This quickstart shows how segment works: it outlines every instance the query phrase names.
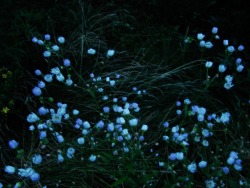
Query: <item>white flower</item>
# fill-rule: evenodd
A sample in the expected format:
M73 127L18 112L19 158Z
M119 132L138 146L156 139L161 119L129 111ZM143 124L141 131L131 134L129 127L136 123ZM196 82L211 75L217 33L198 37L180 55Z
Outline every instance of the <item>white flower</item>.
M71 86L73 83L72 79L68 78L65 83L67 86Z
M206 68L211 68L213 64L213 62L209 61L207 61L205 65Z
M197 35L197 39L200 40L204 39L205 35L201 33L198 33Z

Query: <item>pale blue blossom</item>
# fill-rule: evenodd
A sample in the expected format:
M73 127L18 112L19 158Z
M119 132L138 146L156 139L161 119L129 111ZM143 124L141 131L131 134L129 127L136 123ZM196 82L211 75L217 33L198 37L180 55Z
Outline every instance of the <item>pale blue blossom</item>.
M53 123L58 124L60 124L62 119L62 114L54 113L53 115L52 113L52 118L51 118Z
M39 40L35 37L33 37L32 40L33 43L37 43L38 41Z
M43 74L42 73L41 70L37 69L35 71L35 75L39 76Z
M61 82L65 80L65 76L64 78L63 74L60 73L56 75L56 79Z
M220 121L220 122L224 123L224 124L229 122L230 118L230 113L226 112L224 113L222 113L219 119Z
M189 105L191 103L190 99L184 99L184 104Z
M6 167L5 165L4 171L9 174L14 174L16 170L16 168L12 166L8 165Z
M73 111L73 115L78 115L79 113L79 111L75 109Z
M89 158L90 161L93 162L95 161L97 157L95 157L97 156L92 154Z
M205 36L204 34L200 33L197 34L197 39L199 40L203 40Z
M59 36L57 40L58 40L58 42L62 44L65 43L65 38L61 36Z
M43 54L44 58L45 56L46 58L51 56L51 52L49 51L44 51Z
M244 50L244 46L243 45L239 45L237 49L239 50L237 51L243 51Z
M208 60L205 64L206 69L207 68L211 68L213 64L213 62L209 61Z
M207 161L200 161L198 165L200 168L205 168L207 165Z
M176 152L176 159L179 160L183 160L184 156L183 152Z
M238 65L242 63L242 59L241 58L237 58L235 61L236 64Z
M12 149L16 149L18 146L19 144L16 140L12 139L14 140L9 140L8 145L9 143L9 148Z
M120 124L124 124L125 123L125 119L122 117L117 117L116 122L116 123Z
M69 158L73 158L74 157L75 149L73 147L69 147L71 148L68 148L67 153L67 157Z
M107 51L107 56L108 58L113 56L115 54L115 50L111 49Z
M53 78L53 75L51 74L47 74L44 76L44 80L47 82L52 82Z
M218 28L217 27L213 27L212 29L212 33L215 34L219 33L218 32Z
M39 120L39 117L34 113L32 113L27 116L27 120L29 123L33 123Z
M206 42L203 40L201 40L199 44L200 47L205 47Z
M241 64L239 64L236 69L238 73L239 72L242 72L244 68L245 67Z
M65 80L67 81L64 83L68 86L71 86L73 84L73 80L69 78Z
M206 188L214 188L216 185L216 183L212 180L206 180L205 182Z
M46 84L42 81L39 81L38 83L38 87L41 88L45 88Z
M41 141L42 140L46 138L47 136L47 135L46 131L42 131L39 133L39 137Z
M145 132L146 131L148 130L148 125L144 124L143 124L141 128L141 130Z
M18 174L19 176L28 178L29 177L34 173L35 173L34 169L30 168L25 169L21 168L19 169L18 170Z
M229 46L228 45L227 50L229 53L233 53L235 50L234 46Z
M36 96L40 96L42 93L41 89L38 87L34 87L32 90L33 94Z
M224 84L224 88L228 90L232 88L232 87L235 85L230 82L225 82Z
M138 122L138 119L135 118L130 120L129 121L130 126L137 126Z
M77 141L79 145L83 145L85 142L85 141L84 137L81 137L77 139Z
M203 140L202 143L202 145L206 147L209 146L209 142L207 140Z
M229 45L229 41L227 40L223 40L223 44L224 46L228 46Z
M213 44L212 43L208 41L209 42L205 42L205 48L209 49L213 47Z
M172 161L176 160L177 156L176 157L176 153L171 153L168 158L170 158L168 159Z
M91 55L94 55L96 52L96 50L92 48L88 49L87 53Z
M59 51L59 49L60 49L58 45L53 45L52 48L54 51Z
M233 76L229 75L228 75L226 76L225 77L225 81L229 83L233 81Z
M89 129L91 126L89 122L88 121L84 121L83 123L83 127L86 129Z
M37 42L39 45L43 45L44 43L45 42L39 39Z
M102 128L106 125L105 124L101 119L96 125L96 127L101 129Z
M42 156L39 154L35 154L32 158L33 165L34 164L36 164L37 165L42 163Z
M197 167L196 163L192 162L194 163L189 164L187 167L188 171L192 173L195 173L197 171Z
M44 39L48 41L48 40L52 39L51 38L50 34L45 34L44 37Z
M69 59L65 59L64 58L63 63L65 67L69 67L71 64L70 60Z
M32 182L36 182L39 181L40 177L40 175L39 174L35 172L36 173L33 173L30 177L30 178Z
M107 129L109 132L113 132L115 127L114 128L114 123L110 123L107 125Z
M227 68L224 64L220 64L218 68L218 71L222 73L226 71Z
M58 154L57 159L58 163L60 163L64 161L64 157L60 154Z
M230 170L228 167L222 167L222 172L223 170L224 174L229 174Z

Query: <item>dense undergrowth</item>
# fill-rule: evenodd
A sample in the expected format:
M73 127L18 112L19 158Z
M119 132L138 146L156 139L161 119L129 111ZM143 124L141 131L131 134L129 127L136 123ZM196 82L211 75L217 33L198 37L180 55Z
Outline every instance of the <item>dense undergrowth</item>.
M61 28L50 18L51 26L41 33L28 23L24 28L28 41L25 45L30 60L26 65L30 69L23 69L21 65L11 67L12 71L5 67L1 68L1 127L1 166L0 187L165 187L248 187L250 182L249 177L249 143L247 139L249 135L249 77L248 52L244 44L233 42L219 33L222 29L215 27L195 33L188 31L182 34L174 28L152 28L150 33L136 30L135 18L122 8L111 13L103 12L94 14L88 4L79 2L76 11L66 11L65 25ZM59 7L65 11L68 7ZM17 94L9 96L10 92Z

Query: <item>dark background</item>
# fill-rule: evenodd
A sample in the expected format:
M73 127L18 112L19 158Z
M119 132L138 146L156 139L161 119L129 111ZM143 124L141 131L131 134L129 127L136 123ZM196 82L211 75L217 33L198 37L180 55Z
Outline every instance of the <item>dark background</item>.
M41 58L38 51L34 47L31 42L31 37L37 34L49 33L62 35L66 38L70 36L74 30L79 24L77 21L82 15L80 4L83 6L85 19L99 13L107 13L118 12L122 10L128 11L132 18L124 17L131 25L131 30L122 27L117 32L117 37L110 36L109 32L102 33L107 40L114 44L118 43L123 45L124 50L132 51L139 47L143 46L146 39L144 36L157 34L161 35L165 35L165 30L173 30L183 35L187 32L191 35L195 36L198 32L210 33L212 26L217 26L221 37L230 39L230 44L243 44L246 48L246 54L250 45L250 9L246 1L240 0L231 0L227 1L217 0L184 0L180 1L172 0L107 0L81 0L77 1L59 0L45 0L41 1L21 0L1 0L0 25L0 51L1 65L12 71L14 74L13 78L8 86L8 91L1 89L1 97L1 101L8 101L10 98L15 100L14 112L19 115L14 118L7 117L11 125L21 121L17 118L26 117L30 93L34 81L30 80L29 74L33 72L37 67ZM125 40L122 36L122 31L126 33ZM132 36L130 39L129 36L136 35L143 37L138 37Z

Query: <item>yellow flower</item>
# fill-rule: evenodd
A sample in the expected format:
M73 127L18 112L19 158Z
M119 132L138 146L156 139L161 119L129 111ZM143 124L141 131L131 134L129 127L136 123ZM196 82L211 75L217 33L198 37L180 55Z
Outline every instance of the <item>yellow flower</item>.
M5 78L3 79L7 78L7 74L2 74L2 78Z
M7 114L10 109L7 107L3 107L1 112L4 114Z

